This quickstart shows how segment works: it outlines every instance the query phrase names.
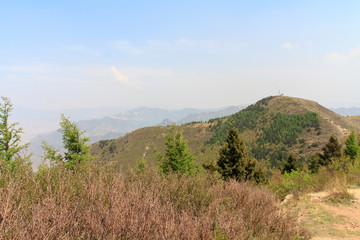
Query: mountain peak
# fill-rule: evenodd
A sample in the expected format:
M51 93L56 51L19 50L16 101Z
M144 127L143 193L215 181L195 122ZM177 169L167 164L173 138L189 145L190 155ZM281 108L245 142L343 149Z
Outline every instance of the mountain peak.
M189 124L178 126L187 140L189 146L199 162L205 162L217 159L219 146L223 144L227 131L233 122L238 129L241 137L245 140L253 157L271 167L281 166L290 153L303 160L321 150L322 146L326 143L331 135L335 136L342 142L352 129L360 131L359 118L353 117L346 118L341 116L313 101L294 97L282 96L266 97L234 114L210 120L206 123ZM165 149L164 136L169 129L165 127L147 127L133 132L124 137L112 141L112 149L116 146L117 151L110 153L106 146L101 148L98 144L94 144L93 151L102 155L102 160L115 161L121 166L128 165L134 165L136 161L140 159L145 149L151 149L156 148L160 151ZM149 152L146 155L148 163L155 163L155 155Z

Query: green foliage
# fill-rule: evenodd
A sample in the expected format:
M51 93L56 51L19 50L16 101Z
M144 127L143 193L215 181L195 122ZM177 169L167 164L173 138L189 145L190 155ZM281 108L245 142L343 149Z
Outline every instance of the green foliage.
M99 147L102 149L107 146L110 141L111 143L111 140L100 140L99 143Z
M346 165L342 158L341 151L341 146L338 142L337 138L334 136L330 136L329 140L322 149L323 153L317 153L310 157L308 164L308 169L313 173L317 173L322 166L328 166L334 163L338 166L344 166Z
M349 181L349 183L356 186L360 186L360 156L358 156L353 163L353 164L350 165L347 173Z
M328 143L327 142L323 148L322 147L323 152L320 156L320 163L322 166L326 166L330 164L333 161L340 158L341 156L341 146L335 136L330 136Z
M19 154L29 146L27 144L23 145L21 143L21 133L23 133L22 128L17 128L18 123L10 123L9 118L13 109L11 103L9 99L5 97L1 97L2 102L0 102L0 159L2 159L11 167L15 167L14 164L20 161L27 161L30 156L21 157Z
M156 156L158 163L159 161L161 171L165 174L169 174L169 172L180 172L188 174L194 174L196 169L194 162L194 158L191 154L189 149L188 149L186 140L183 139L181 132L175 133L175 126L171 126L169 133L165 136L166 144L166 153L164 154L157 152Z
M210 120L209 122L216 122L210 129L215 131L215 133L208 142L208 144L216 144L223 145L226 138L227 130L230 129L233 122L240 133L241 132L247 129L254 129L257 125L257 120L266 114L267 109L264 107L271 98L270 97L259 101L255 104L251 105L245 109L239 112L228 117L226 121L224 121L224 118Z
M63 146L65 150L64 156L58 154L56 149L43 142L43 148L44 152L43 157L44 160L49 160L55 164L64 163L66 168L73 169L79 163L92 159L92 158L89 152L89 147L87 144L89 138L82 135L86 132L80 130L74 122L71 122L69 118L67 118L63 115L61 115L61 120L60 125L61 127L59 131L62 135L62 140Z
M287 115L282 113L278 113L271 124L268 128L264 129L263 135L259 141L263 141L265 142L277 144L282 143L288 146L291 146L297 143L298 136L302 133L304 129L312 127L317 129L319 126L319 122L317 114L313 112L308 112L304 115L300 114L293 114Z
M146 170L147 166L148 165L146 160L143 158L141 158L140 161L138 161L134 169L137 174L141 174L142 173Z
M307 170L286 172L278 178L273 176L273 179L270 183L270 187L282 198L283 198L290 193L300 193L318 191L332 191L335 189L336 194L341 193L346 193L347 183L355 185L360 185L360 159L356 159L355 163L351 163L350 159L342 157L331 162L329 165L325 166L319 164L316 168L314 166L311 172ZM320 156L316 153L310 161L313 161L318 164Z
M266 182L267 179L263 170L257 161L254 159L249 158L245 143L243 140L239 138L238 132L233 123L231 130L228 131L228 135L224 146L220 150L220 155L219 159L217 163L219 173L226 179L232 178L240 181L244 181L248 180L257 182L258 183L262 182Z
M318 115L313 112L308 112L303 115L301 114L288 114L279 113L273 116L269 121L268 127L264 128L262 133L256 141L256 142L252 147L252 152L251 152L256 159L261 160L261 159L266 160L271 167L281 167L284 163L288 156L288 149L292 146L298 142L304 145L304 139L299 139L299 135L306 129L314 128L315 129L319 129L319 124Z
M42 147L44 151L43 158L51 160L51 163L58 164L62 163L63 162L63 158L61 154L59 154L55 148L49 145L44 141L42 143Z
M295 171L299 169L299 163L295 156L292 154L291 153L288 157L286 162L285 163L283 168L282 169L282 173L286 173L284 172L290 173L291 171Z
M320 127L318 116L315 112L307 112L304 114L290 114L278 113L276 114L270 113L267 107L268 102L273 98L269 97L259 101L255 104L250 106L243 110L235 114L225 118L214 119L208 122L213 123L209 128L216 133L214 134L207 143L223 145L225 141L227 132L231 127L232 122L239 132L249 131L255 135L255 140L250 144L251 150L251 155L260 161L267 162L270 167L282 167L288 156L289 148L298 143L302 144L303 148L305 145L305 140L298 137L306 128L309 132L312 128L319 131Z
M224 146L220 150L219 155L220 155L219 159L217 163L219 170L221 174L224 178L236 178L239 174L239 168L240 162L244 161L248 156L245 143L242 139L239 138L237 130L233 124L233 127L228 131L228 135Z
M359 147L356 139L355 132L353 131L351 131L351 133L347 139L345 145L344 154L350 157L351 160L355 160L355 159L357 156L359 151Z
M285 172L282 178L279 183L276 184L272 182L270 183L270 187L283 199L290 193L293 191L302 192L312 190L315 180L315 175L310 173L306 171L296 171L294 170L290 172Z
M317 173L322 165L321 164L322 160L321 159L321 154L319 153L317 153L313 155L309 158L308 165L308 169L309 169L311 173Z
M348 172L348 171L350 167L353 163L353 160L346 156L343 156L339 158L336 158L332 161L331 162L327 167L331 170L337 171L340 172Z
M114 141L112 141L109 148L109 152L113 154L114 152L115 154L116 146L116 145Z

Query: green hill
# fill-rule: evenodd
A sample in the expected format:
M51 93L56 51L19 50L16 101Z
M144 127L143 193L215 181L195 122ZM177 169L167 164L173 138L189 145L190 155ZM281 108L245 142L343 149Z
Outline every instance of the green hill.
M245 139L252 156L270 166L281 166L290 152L303 160L315 152L320 151L321 147L326 143L330 136L335 135L341 142L351 129L360 130L358 119L354 117L348 118L343 117L322 106L315 102L298 98L282 96L265 98L239 112L229 116L210 120L208 123L199 123L187 124L177 127L182 132L198 162L212 161L217 159L218 150L223 142L230 125L234 122L239 131L241 137ZM155 158L153 149L157 148L160 152L165 150L164 137L168 131L168 127L147 127L135 131L123 137L113 140L101 141L93 145L91 152L103 161L115 161L119 167L132 166L143 157L149 164L155 164Z

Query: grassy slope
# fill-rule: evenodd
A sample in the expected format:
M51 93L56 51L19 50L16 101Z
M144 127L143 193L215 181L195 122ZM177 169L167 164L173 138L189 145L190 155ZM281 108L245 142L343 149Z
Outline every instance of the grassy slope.
M165 145L164 136L168 133L169 127L148 127L139 129L123 137L109 141L104 141L94 144L91 151L101 159L107 161L115 161L119 163L119 166L133 166L142 159L144 159L150 164L155 164L155 159L154 148L161 152L165 152ZM193 154L197 156L197 160L201 162L208 158L217 158L218 147L214 146L204 146L204 141L208 140L214 132L208 130L208 124L197 123L183 126L178 126L177 129L182 132L184 137L187 141L189 146L191 149Z
M264 129L270 126L278 113L283 113L288 116L290 114L300 114L304 115L308 112L316 112L320 126L320 130L312 127L307 127L299 134L298 139L304 139L286 147L286 152L291 151L298 157L302 156L306 157L315 152L320 150L322 146L326 143L331 135L335 135L340 140L344 139L351 129L360 130L359 118L354 117L348 118L343 117L323 107L315 102L298 98L280 96L271 98L263 99L256 104L233 115L215 120L210 123L198 123L185 125L178 127L183 133L193 154L197 156L197 161L202 162L209 161L217 159L217 154L219 147L216 141L210 141L217 135L223 138L226 134L227 129L230 121L236 121L236 125L243 126L240 130L240 136L245 139L249 146L254 146L258 139L262 139ZM168 131L168 127L147 127L135 131L123 137L113 140L100 142L93 145L92 152L98 156L100 160L111 161L115 161L121 166L132 166L143 157L150 164L155 164L155 158L153 149L156 148L163 153L165 146L164 141L164 137ZM276 148L276 145L267 144L269 148Z
M353 125L356 130L357 128L357 131L359 131L360 121L360 116L351 116L346 118L347 120L348 121L349 121L351 125Z

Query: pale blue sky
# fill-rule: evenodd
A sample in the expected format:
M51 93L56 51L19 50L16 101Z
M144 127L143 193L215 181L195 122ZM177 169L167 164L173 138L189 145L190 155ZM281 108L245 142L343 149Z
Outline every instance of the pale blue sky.
M152 106L172 108L189 107L207 108L252 103L264 97L277 94L279 90L286 95L312 99L326 106L360 107L360 1L204 1L105 1L15 1L0 2L0 96L10 97L14 104L32 108L51 109L109 106L128 108L140 106Z

